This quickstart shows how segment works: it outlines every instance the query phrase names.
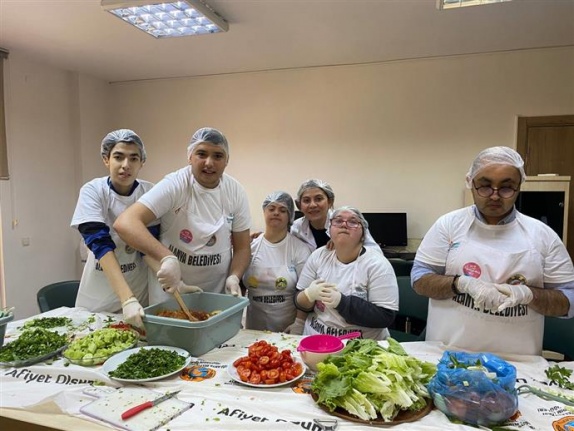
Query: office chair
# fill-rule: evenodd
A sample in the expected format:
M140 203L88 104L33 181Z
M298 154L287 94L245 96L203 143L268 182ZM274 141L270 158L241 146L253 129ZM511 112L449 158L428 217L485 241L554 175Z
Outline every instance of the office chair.
M394 272L397 277L402 276L409 276L413 266L413 260L406 260L398 257L396 258L392 257L387 259L393 268Z
M410 276L397 276L397 280L399 291L399 308L395 322L389 329L391 337L400 342L419 341L424 341L426 329L426 325L428 313L428 297L417 294L411 286Z
M37 293L37 300L40 311L45 312L63 306L74 307L79 288L80 280L71 280L69 281L63 281L47 285L41 288Z
M559 353L565 355L565 360L574 360L574 318L568 319L564 319L546 316L545 318L543 342L543 350L545 350Z

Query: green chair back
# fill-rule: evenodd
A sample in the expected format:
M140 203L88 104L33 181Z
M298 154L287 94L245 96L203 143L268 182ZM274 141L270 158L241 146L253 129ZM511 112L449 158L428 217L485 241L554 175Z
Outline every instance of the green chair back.
M574 360L574 318L568 319L564 319L553 317L545 317L544 335L543 342L543 349L565 355L565 360Z
M425 335L427 316L428 318L428 297L417 294L411 286L410 276L397 276L397 281L399 292L399 309L397 314L396 323L393 328L389 328L390 336L400 342L409 341L424 341ZM409 325L412 329L409 333Z
M70 307L74 307L79 288L80 280L71 280L69 281L63 281L47 285L41 288L37 293L37 300L40 311L44 312L64 306Z
M402 276L409 276L410 278L410 273L413 266L413 260L407 260L400 258L388 258L389 263L390 262L397 277Z

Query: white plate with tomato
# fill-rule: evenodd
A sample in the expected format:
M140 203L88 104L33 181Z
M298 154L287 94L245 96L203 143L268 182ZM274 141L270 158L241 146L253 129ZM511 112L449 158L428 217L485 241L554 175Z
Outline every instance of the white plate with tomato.
M240 357L227 366L227 371L230 377L235 381L241 384L253 387L262 388L271 388L283 386L291 384L304 375L305 371L304 364L294 359L290 350L279 351L277 347L263 340L259 340L248 347L248 354Z

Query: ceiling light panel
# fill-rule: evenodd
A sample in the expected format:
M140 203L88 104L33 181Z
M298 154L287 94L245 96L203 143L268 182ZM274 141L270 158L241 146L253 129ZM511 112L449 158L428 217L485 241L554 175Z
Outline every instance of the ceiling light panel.
M151 0L145 1L128 1L102 0L101 4L104 9L139 29L157 38L177 37L224 32L228 30L228 23L206 4L198 0L192 0L168 2L160 2Z
M450 9L471 6L477 6L505 2L513 0L437 0L437 5L438 9Z

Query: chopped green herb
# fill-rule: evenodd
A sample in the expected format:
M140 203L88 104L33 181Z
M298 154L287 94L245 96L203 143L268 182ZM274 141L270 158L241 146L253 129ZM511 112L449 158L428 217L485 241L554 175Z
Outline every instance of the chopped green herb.
M174 351L155 348L149 349L142 349L137 352L132 354L114 370L108 374L112 377L127 379L144 379L156 377L172 373L184 365L186 358Z
M66 345L67 339L65 335L61 335L55 332L40 328L26 330L14 341L7 344L0 348L0 362L7 362L22 361L43 356L56 351Z
M574 390L574 384L570 380L573 371L564 367L558 365L554 365L545 370L546 376L550 379L552 383L556 383L561 388L567 389Z
M60 327L64 326L68 326L72 324L72 319L65 317L46 317L44 318L39 318L28 321L23 325L23 328L27 329L32 327L49 329L52 328Z

